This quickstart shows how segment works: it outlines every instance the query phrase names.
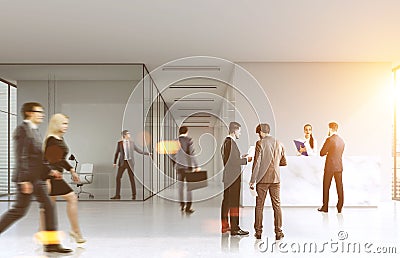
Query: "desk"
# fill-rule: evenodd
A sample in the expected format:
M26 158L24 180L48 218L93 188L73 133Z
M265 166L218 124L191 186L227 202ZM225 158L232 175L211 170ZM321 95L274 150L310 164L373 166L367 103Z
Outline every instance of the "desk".
M322 188L325 157L313 156L287 156L287 166L281 168L281 206L322 206ZM363 156L349 156L343 158L343 164L344 168L343 175L344 197L344 206L377 206L379 200L381 164L377 157ZM255 197L252 196L249 189L249 182L251 175L252 162L245 166L243 173L242 188L242 197L241 204L244 206L255 206ZM337 201L336 186L333 178L331 185L329 205L336 206ZM266 201L266 205L270 206L269 193Z

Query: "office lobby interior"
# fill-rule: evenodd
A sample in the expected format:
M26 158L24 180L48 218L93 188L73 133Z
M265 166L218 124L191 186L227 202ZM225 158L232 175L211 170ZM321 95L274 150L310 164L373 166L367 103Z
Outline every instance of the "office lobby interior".
M69 117L69 127L64 139L69 148L67 161L80 175L81 185L74 182L65 170L62 177L78 196L79 224L87 243L77 244L69 235L70 227L64 199L58 198L56 204L59 235L62 245L73 250L70 254L45 253L36 234L39 230L39 203L33 199L27 214L0 235L0 257L243 257L395 257L400 251L400 172L397 158L400 154L400 110L400 38L397 32L400 2L393 0L319 1L315 0L197 1L178 0L170 1L31 1L3 1L0 17L0 215L15 205L17 187L11 176L17 171L13 131L23 120L20 110L23 103L34 101L43 104L45 116L38 129L44 138L52 114L62 113ZM268 194L264 208L262 239L254 238L255 198L249 187L253 162L241 166L240 228L249 231L249 236L235 236L221 232L221 205L224 191L221 147L228 134L228 124L233 121L241 123L241 136L236 141L241 154L254 155L256 142L260 139L255 129L259 123L269 123L273 137L280 141L285 150L287 165L280 168L280 192L284 239L275 241L273 208ZM194 153L200 167L207 175L200 188L193 190L193 213L181 211L177 177L173 159L179 146L176 141L181 126L186 126L193 141ZM325 158L319 152L328 136L329 122L338 123L338 135L344 139L343 168L344 205L341 214L336 209L337 197L335 181L331 185L328 213L321 212ZM120 199L110 199L117 194L115 152L123 130L128 130L139 152L134 153L135 195L126 170L122 177ZM311 124L317 155L299 155L294 141L303 138L305 124Z

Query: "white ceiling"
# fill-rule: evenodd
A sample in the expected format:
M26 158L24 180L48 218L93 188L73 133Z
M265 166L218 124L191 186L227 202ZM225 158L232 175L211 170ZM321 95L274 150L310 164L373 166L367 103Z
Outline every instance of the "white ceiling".
M96 0L73 0L65 1L43 0L21 0L19 1L2 1L0 17L0 63L144 63L151 70L167 62L190 56L211 56L226 59L233 62L392 62L396 65L400 60L400 0L235 0L184 0L154 1L116 0L112 1ZM181 90L178 95L169 89L162 93L167 102L173 103L175 98L197 92ZM193 105L193 102L177 102L182 107ZM188 84L198 84L198 80L184 82ZM184 116L184 111L175 114L179 117ZM188 121L201 122L203 118ZM214 102L214 108L220 103ZM196 105L204 105L199 101Z
M400 1L396 0L256 0L249 1L237 0L187 0L153 1L116 0L112 1L92 0L79 1L75 0L64 1L44 0L36 1L23 0L19 1L2 1L0 17L0 63L32 63L99 62L103 63L116 62L128 62L145 63L152 69L168 61L187 56L202 55L220 57L234 62L251 61L269 61L273 62L292 61L308 62L357 61L367 62L383 61L396 62L400 60L400 35L399 31L400 19Z
M0 77L9 81L28 80L107 80L136 80L140 81L142 78L143 70L143 66L138 64L132 64L116 65L112 64L104 65L106 64L92 65L57 65L53 64L41 65L0 65Z

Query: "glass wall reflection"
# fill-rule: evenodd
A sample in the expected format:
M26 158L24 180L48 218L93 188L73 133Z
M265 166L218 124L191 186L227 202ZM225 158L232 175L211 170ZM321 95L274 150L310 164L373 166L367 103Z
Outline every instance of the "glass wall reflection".
M40 128L41 135L45 136L48 120L54 113L64 113L70 117L69 129L64 138L72 155L76 156L76 161L70 160L71 166L77 164L78 172L84 163L93 163L93 182L82 186L84 190L93 194L95 200L108 200L115 195L117 168L113 166L115 153L118 141L121 141L121 133L125 128L131 132L131 138L140 150L151 153L152 157L135 152L134 156L135 162L134 169L136 189L136 200L145 200L170 185L174 182L174 173L171 163L161 154L155 151L157 143L163 139L176 139L176 123L168 112L167 106L155 84L148 75L148 71L144 64L121 64L117 65L95 64L81 64L45 65L0 65L0 77L12 78L18 87L18 95L12 90L10 97L16 99L19 107L25 102L34 101L42 103L45 108L47 116ZM121 180L121 200L132 200L131 186L127 171L125 171ZM77 185L72 183L68 172L64 172L64 179L78 192ZM89 195L81 194L79 200L90 200ZM17 123L16 115L10 122L14 129ZM23 121L18 115L18 123Z

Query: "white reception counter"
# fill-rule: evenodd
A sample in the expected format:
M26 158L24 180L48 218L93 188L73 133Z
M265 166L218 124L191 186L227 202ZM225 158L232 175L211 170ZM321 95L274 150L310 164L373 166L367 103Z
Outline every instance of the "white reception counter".
M287 156L287 166L281 168L281 206L318 206L322 205L322 185L325 157L311 156ZM359 156L351 156L349 157L343 157L343 163L344 169L343 174L344 196L344 206L377 206L379 198L380 174L380 163L377 157ZM251 174L252 163L248 163L244 169L242 181L242 206L255 206L255 197L252 196L249 189L249 182ZM333 178L331 186L329 205L334 207L337 202L336 186ZM271 205L268 194L266 202L267 207Z

